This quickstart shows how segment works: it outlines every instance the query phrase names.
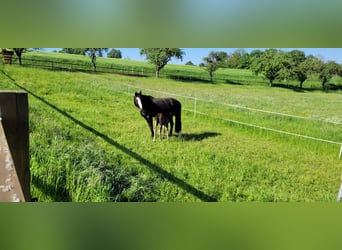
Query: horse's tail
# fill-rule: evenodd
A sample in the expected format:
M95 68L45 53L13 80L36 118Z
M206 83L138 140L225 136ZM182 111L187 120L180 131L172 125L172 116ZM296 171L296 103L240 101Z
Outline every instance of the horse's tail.
M181 105L179 102L179 107L176 113L175 114L175 131L176 133L180 133L182 129L181 114Z

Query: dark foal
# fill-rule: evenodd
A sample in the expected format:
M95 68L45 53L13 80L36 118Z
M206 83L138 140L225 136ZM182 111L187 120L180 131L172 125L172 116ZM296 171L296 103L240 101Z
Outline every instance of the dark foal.
M173 118L172 120L173 114L171 113L157 113L156 117L156 125L154 133L154 136L153 140L155 141L157 127L160 125L159 135L160 141L162 138L162 136L165 132L163 131L166 131L166 136L167 140L172 134L173 122ZM169 122L171 125L171 129L172 130L168 131L168 126Z

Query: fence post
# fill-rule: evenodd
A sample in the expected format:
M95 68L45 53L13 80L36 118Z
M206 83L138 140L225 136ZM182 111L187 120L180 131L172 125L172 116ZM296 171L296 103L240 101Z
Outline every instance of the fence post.
M9 147L3 128L1 118L0 119L0 191L1 189L0 196L0 202L16 202L25 201L24 194L23 196L23 191L20 184L19 179Z
M337 202L340 202L342 195L342 176L341 174L340 179L341 183L337 198ZM342 145L341 146L342 148Z
M27 93L23 91L0 91L0 101L1 113L3 128L8 144L19 181L26 201L31 201L30 188L30 179L29 156L29 137L28 114L28 100Z
M341 158L342 154L342 144L341 144L339 156L339 160Z
M196 118L197 106L197 99L195 95L194 102L194 118Z

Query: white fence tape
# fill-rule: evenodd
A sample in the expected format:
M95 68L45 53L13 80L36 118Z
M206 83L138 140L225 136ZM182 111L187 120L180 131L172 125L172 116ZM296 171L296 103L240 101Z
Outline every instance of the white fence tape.
M341 145L342 147L342 143L340 142L333 141L324 139L318 138L313 137L299 134L294 133L281 130L274 129L262 126L251 124L234 120L225 118L220 118L216 117L214 118L219 119L230 122L246 126L257 128L274 132L294 136L300 137L313 140L325 142L333 144ZM206 116L210 116L206 114L204 114L206 113L197 112L197 113ZM191 109L186 111L190 111L191 113Z
M195 100L195 106L197 101L210 103L223 105L228 106L233 108L242 109L258 112L266 113L281 116L290 117L300 119L311 120L334 124L337 125L342 125L342 122L334 121L329 121L322 119L311 117L306 117L297 115L293 115L279 112L271 111L260 109L253 108L239 105L226 103L221 103L203 99L189 96L185 96L168 92L145 88L141 88L131 85L126 85L133 88L141 90L145 90L151 92L153 92L166 95L170 95L187 99L191 99ZM196 112L196 108L194 108L195 113Z
M327 121L322 119L318 119L310 117L306 117L288 114L258 109L232 104L222 103L218 103L211 101L195 98L197 97L186 96L168 92L147 88L143 88L136 86L128 84L122 84L119 86L127 88L127 92L123 91L117 91L123 93L130 95L132 91L141 90L160 94L187 99L194 100L194 109L192 110L184 108L183 109L189 112L193 112L195 118L197 113L204 116L212 117L210 115L197 111L197 101L218 104L219 104L235 108L249 110L257 112L261 112L281 116L290 117L299 119L314 120L326 123L331 123L337 125L342 125L342 122ZM247 123L226 118L213 117L214 118L246 126L265 130L283 134L314 140L337 145L341 146L339 156L341 159L342 151L342 142L338 142L314 137L285 131L266 127ZM100 79L109 81L111 80L97 76L96 77Z

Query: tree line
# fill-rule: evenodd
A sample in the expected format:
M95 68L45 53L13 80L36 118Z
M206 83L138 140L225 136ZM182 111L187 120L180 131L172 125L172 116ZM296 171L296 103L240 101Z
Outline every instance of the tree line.
M302 50L294 50L287 52L277 49L267 49L264 51L257 49L248 53L243 49L236 49L233 53L229 54L223 51L213 51L203 58L199 66L207 71L212 82L214 78L214 72L220 68L247 69L255 73L256 75L261 74L265 76L269 82L269 86L273 86L275 80L297 81L301 89L307 79L314 75L317 75L322 84L322 88L326 90L326 85L332 78L335 75L342 77L342 65L332 61L325 62L321 59L312 55L306 55ZM183 59L184 53L181 48L140 48L140 54L145 56L147 61L155 66L156 77L159 77L161 70L170 62L172 58ZM96 71L96 58L106 55L111 58L122 58L121 51L117 49L101 48L62 48L59 52L64 53L85 55L89 56L93 65L94 71ZM16 54L20 65L22 64L21 57L23 52L27 51L27 48L12 48ZM193 62L187 62L186 65L193 65Z
M202 59L203 61L199 66L207 70L211 81L213 81L214 72L220 68L249 69L256 74L262 74L269 80L269 86L272 87L275 80L298 81L300 89L304 83L310 76L317 75L322 84L322 88L326 90L326 85L331 79L335 75L342 77L342 65L332 61L325 62L321 59L312 55L306 55L302 50L294 50L287 52L276 49L267 49L263 51L257 49L247 54L244 49L238 49L229 55L223 51L215 52L213 51L207 56ZM160 70L174 57L178 59L183 59L184 52L179 48L140 48L140 54L145 55L147 60L155 66L156 77L159 77ZM192 64L190 61L185 64Z
M312 55L306 55L302 50L294 50L287 52L278 49L254 50L250 53L246 53L244 49L239 49L229 55L225 52L211 52L208 56L203 58L203 62L199 66L204 68L209 72L210 78L212 81L214 72L219 68L249 69L256 74L262 74L269 80L269 86L273 86L273 82L276 80L296 81L299 83L299 87L302 88L304 83L310 76L317 75L322 84L322 88L326 90L326 85L331 79L335 75L342 77L342 65L332 61L325 62L321 59Z

